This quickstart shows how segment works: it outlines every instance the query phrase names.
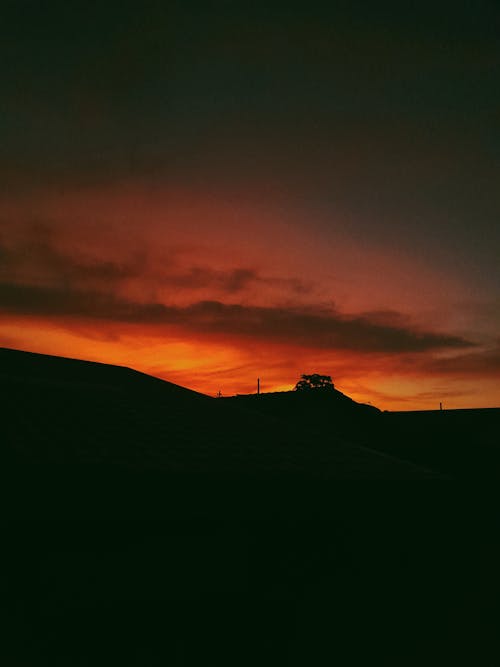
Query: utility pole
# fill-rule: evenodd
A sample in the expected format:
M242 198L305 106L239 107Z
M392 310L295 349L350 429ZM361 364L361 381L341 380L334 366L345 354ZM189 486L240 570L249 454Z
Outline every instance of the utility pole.
M440 411L442 411L443 410L442 403L441 401L440 403Z
M260 395L260 378L257 378L257 395Z

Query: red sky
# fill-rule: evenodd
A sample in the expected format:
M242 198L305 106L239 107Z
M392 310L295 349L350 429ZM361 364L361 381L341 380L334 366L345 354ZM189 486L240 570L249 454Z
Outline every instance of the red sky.
M449 407L500 405L498 385L499 351L494 346L495 329L484 315L483 327L471 326L479 295L459 274L439 270L424 258L372 243L361 244L347 232L342 220L333 220L328 229L313 235L300 213L282 199L267 206L247 196L169 190L165 187L125 183L108 188L31 192L29 197L12 198L3 209L2 267L3 313L0 329L1 345L127 365L204 392L230 394L254 391L258 376L265 391L291 388L302 372L331 373L338 388L359 400L368 401L384 409L433 408L441 401Z
M267 2L267 9L226 7L222 13L121 2L118 9L53 2L49 10L10 8L1 27L3 124L0 129L0 345L127 365L212 395L252 392L259 376L264 391L292 388L302 372L330 374L339 390L385 409L500 406L499 136L497 130L500 13L488 2L448 11L423 1L413 13L396 3L378 3L377 11L280 9Z

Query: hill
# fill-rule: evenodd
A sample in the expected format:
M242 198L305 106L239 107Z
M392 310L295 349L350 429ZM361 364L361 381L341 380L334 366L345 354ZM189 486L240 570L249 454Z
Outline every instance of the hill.
M343 414L346 434L362 413L372 426L383 422L383 415L339 397L332 399L338 411L328 409L328 399L289 396L216 400L129 369L1 349L2 449L4 508L30 518L64 518L68 521L12 521L5 536L7 564L0 572L8 613L5 635L14 638L8 652L23 664L41 664L41 656L58 656L46 664L159 664L162 650L170 664L200 663L209 655L211 664L251 664L268 660L274 664L300 664L321 662L321 652L334 641L335 653L343 645L356 665L360 653L390 653L397 664L407 664L408 645L415 654L414 631L441 639L445 617L454 631L470 608L477 615L474 595L467 590L460 561L467 515L459 504L457 529L447 510L457 502L447 494L443 502L436 485L408 483L436 477L420 467L350 444L338 434ZM471 557L461 556L468 569L483 572L485 555L497 566L489 542L483 549L476 539ZM298 654L293 641L304 632L308 650ZM267 404L282 408L281 416L257 411ZM418 657L432 665L424 639ZM13 632L17 621L23 632L19 641ZM302 425L293 417L302 405ZM473 529L477 531L478 515L473 513ZM133 640L140 646L136 655L131 648ZM251 629L252 641L248 642L244 629ZM372 480L385 480L383 485L365 483ZM324 421L315 418L327 408Z
M44 388L65 388L70 391L79 390L90 391L94 388L105 390L137 391L160 395L164 398L169 396L176 401L199 399L208 397L180 386L137 371L131 368L83 360L35 353L5 348L0 348L0 383L5 386L19 384L36 386L38 384Z
M300 433L311 442L323 443L326 448L334 441L348 442L353 446L361 447L372 452L382 450L376 441L372 442L372 434L380 431L382 413L377 407L357 402L336 389L331 388L318 390L277 392L243 395L223 399L233 406L244 407L259 415L267 415L293 425L296 433ZM403 447L398 450L397 458L404 461L408 458ZM384 454L393 454L386 450Z
M500 478L500 449L498 445L498 434L500 430L500 408L420 411L382 412L373 406L358 403L335 389L322 390L298 391L244 395L223 399L235 405L244 406L258 414L270 415L294 424L297 429L312 439L328 442L336 438L419 465L445 475L460 478Z
M238 395L221 399L259 412L295 420L307 418L322 422L326 419L347 419L352 422L353 417L371 417L380 414L380 410L374 406L358 403L335 388L318 390L273 392L256 394Z
M452 410L384 412L369 434L365 434L365 441L369 441L371 446L394 456L404 458L457 478L486 480L500 478L500 449L499 444L500 422L500 408L489 408L485 409L458 409Z
M202 479L211 484L222 479L232 482L238 478L268 480L278 477L288 479L401 479L433 476L419 467L348 444L333 431L327 441L316 439L308 432L299 430L285 415L257 414L238 401L233 402L210 398L176 385L126 368L12 350L2 349L0 353L0 381L3 391L3 463L37 477L44 469L44 474L59 474L64 467L66 476L82 475L84 470L107 478L122 471L154 473L179 486L181 479Z

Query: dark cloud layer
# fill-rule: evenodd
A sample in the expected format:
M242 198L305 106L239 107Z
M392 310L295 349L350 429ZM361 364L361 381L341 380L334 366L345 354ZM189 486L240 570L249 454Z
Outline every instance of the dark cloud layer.
M23 277L35 274L39 278L43 280L54 280L60 283L77 286L92 284L99 284L108 285L138 276L145 268L146 256L139 252L134 256L123 261L115 261L107 259L100 259L82 254L71 256L59 250L52 242L45 238L34 238L33 240L18 244L0 244L0 277L5 279L13 275Z
M100 356L102 361L134 356L138 363L149 364L149 341L142 353L137 349L151 332L157 344L181 337L190 344L173 366L187 365L181 380L188 385L226 366L228 378L240 384L262 372L258 352L280 366L273 379L279 387L288 381L288 369L324 361L353 382L385 377L389 393L415 386L414 406L435 405L442 391L431 384L443 376L443 396L471 385L473 402L498 403L498 389L488 388L500 374L500 347L487 350L469 341L493 340L498 330L500 215L498 110L500 106L500 3L496 0L457 1L288 3L216 3L56 0L49 2L4 0L0 8L0 315L3 322L0 343L15 347L18 340L57 354L61 338L73 356ZM342 304L342 312L323 307L332 296ZM116 341L116 346L89 344L91 338ZM377 397L368 387L358 398ZM65 337L58 325L78 335ZM391 407L394 396L380 396ZM130 347L129 331L139 344ZM249 369L237 364L249 358Z
M254 285L262 285L284 287L296 293L305 293L310 291L309 284L297 279L262 276L257 270L250 268L237 268L224 271L202 266L194 266L182 272L165 272L160 282L165 285L181 288L196 289L209 287L227 293L235 293L240 292Z
M40 3L6 2L0 17L0 93L2 100L0 184L8 194L49 184L58 187L150 181L191 188L201 185L216 192L258 192L264 199L281 197L304 209L314 233L326 233L333 217L354 220L351 233L357 238L418 252L454 271L458 261L473 278L499 287L497 254L499 209L498 168L499 141L498 124L500 57L498 42L500 15L499 2L430 2L324 3L309 7L294 3L221 3L215 12L208 3L80 3L54 2Z
M500 377L500 339L493 349L479 351L462 354L449 358L431 360L423 366L426 373L437 375L446 375L487 377Z
M145 248L139 249L122 259L103 259L80 252L67 253L58 248L49 231L43 229L33 240L9 244L0 242L0 280L10 282L14 276L18 282L28 283L39 280L45 283L81 289L89 288L102 289L128 281L153 282L158 287L170 287L183 290L211 289L216 292L235 294L255 286L283 288L296 295L311 292L312 286L309 282L294 278L263 275L252 267L243 267L221 270L201 265L178 267L174 252L162 257L153 257Z
M155 327L170 326L180 327L188 333L217 334L228 337L249 338L326 350L349 350L363 352L379 352L392 354L472 347L472 343L458 336L419 330L411 327L384 325L365 316L346 316L322 309L310 308L306 310L296 308L251 306L228 304L217 301L200 301L184 308L160 303L139 303L98 292L85 292L76 290L4 283L0 285L0 309L5 313L53 318L89 320L139 324Z

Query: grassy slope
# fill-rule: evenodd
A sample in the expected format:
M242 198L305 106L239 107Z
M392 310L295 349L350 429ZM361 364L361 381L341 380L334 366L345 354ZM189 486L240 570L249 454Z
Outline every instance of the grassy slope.
M380 422L328 415L317 403L306 408L301 422L186 393L179 401L174 387L146 392L144 377L138 385L127 372L127 382L74 382L53 375L32 379L26 371L20 375L3 373L3 464L12 479L1 487L6 491L5 510L26 500L28 516L40 512L52 520L61 509L64 520L12 522L4 532L4 566L0 570L6 640L0 649L4 664L39 665L153 664L284 665L324 664L443 665L465 659L468 664L495 664L495 603L500 587L497 564L500 548L492 530L495 504L480 502L478 495L461 499L447 486L442 493L434 484L410 485L409 478L423 479L413 468L342 445L339 433L359 427L359 438ZM388 475L399 481L380 485L365 482ZM364 483L342 484L347 472Z
M382 413L373 407L357 403L337 391L313 391L308 394L293 392L244 396L227 399L233 405L243 405L259 414L271 415L289 423L293 423L298 431L310 434L310 438L326 444L338 439L389 455L400 460L409 461L442 474L460 478L500 478L500 447L497 440L500 429L500 409L470 410L458 410Z
M5 391L4 408L4 457L19 465L24 463L74 466L121 466L130 470L147 470L177 474L214 475L293 475L336 479L355 478L390 478L394 479L418 477L424 474L413 467L347 445L334 435L327 443L310 432L299 430L281 415L257 414L242 405L208 398L172 384L122 368L20 353L9 354L5 349L0 356L2 363L1 381Z

